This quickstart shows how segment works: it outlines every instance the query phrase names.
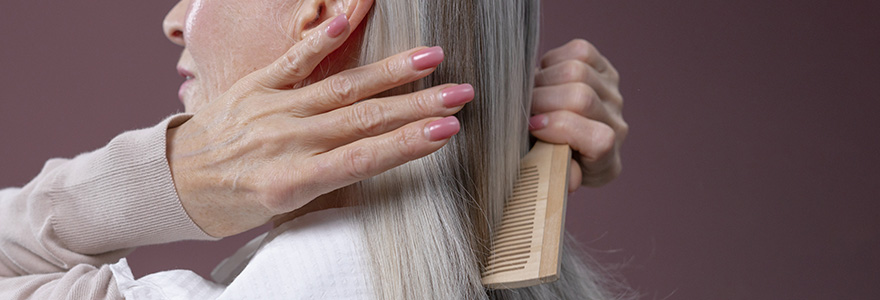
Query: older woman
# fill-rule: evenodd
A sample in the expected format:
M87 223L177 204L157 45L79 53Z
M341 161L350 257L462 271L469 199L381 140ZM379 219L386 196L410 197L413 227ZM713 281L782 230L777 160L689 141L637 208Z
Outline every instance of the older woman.
M7 298L120 298L109 264L117 261L136 246L188 239L214 239L239 233L298 209L332 191L441 149L459 129L458 121L453 115L475 96L469 84L447 84L404 95L370 98L378 93L429 75L444 60L443 49L419 47L367 66L351 69L341 60L352 47L343 46L373 6L371 0L266 0L262 1L196 0L179 2L166 17L165 32L171 41L186 47L177 68L188 79L179 92L188 113L174 116L151 128L121 134L102 149L67 160L50 160L35 179L23 188L0 190L1 239L0 294ZM530 126L534 135L551 142L567 142L577 151L571 185L599 185L615 177L621 168L617 150L626 133L615 69L585 41L575 41L546 54L539 72ZM323 205L311 205L318 208L337 205L328 201Z

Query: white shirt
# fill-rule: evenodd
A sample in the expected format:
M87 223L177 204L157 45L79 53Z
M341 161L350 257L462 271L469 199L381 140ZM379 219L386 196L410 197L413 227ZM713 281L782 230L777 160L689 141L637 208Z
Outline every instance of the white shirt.
M372 286L366 273L367 255L363 243L365 239L362 227L352 216L352 208L336 208L311 213L288 222L255 239L218 265L212 273L213 281L207 280L188 270L173 270L151 274L135 280L124 258L111 267L120 291L128 300L215 299L370 299L373 294Z

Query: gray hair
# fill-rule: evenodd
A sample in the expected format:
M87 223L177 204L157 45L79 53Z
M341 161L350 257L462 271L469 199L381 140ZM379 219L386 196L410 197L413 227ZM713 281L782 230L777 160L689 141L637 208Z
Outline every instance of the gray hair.
M458 114L462 124L461 132L443 149L422 159L414 161L348 188L348 196L359 201L362 206L357 215L367 237L372 282L378 299L607 299L619 297L611 294L607 279L583 263L568 245L563 249L562 278L555 283L513 290L485 290L481 283L480 269L487 256L492 227L500 218L503 205L518 172L519 161L529 144L527 127L538 40L539 0L377 0L366 23L359 64L364 65L416 46L442 46L447 58L430 77L390 91L384 95L408 93L431 86L448 83L473 83L478 96Z

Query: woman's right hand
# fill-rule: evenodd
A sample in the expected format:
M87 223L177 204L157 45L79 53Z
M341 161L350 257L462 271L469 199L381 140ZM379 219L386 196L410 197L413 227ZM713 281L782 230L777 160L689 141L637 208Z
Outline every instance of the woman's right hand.
M241 79L218 99L214 99L185 123L168 131L168 159L180 200L193 221L211 236L222 237L239 233L262 225L273 217L299 208L321 195L370 177L438 150L459 130L458 120L451 116L474 97L472 86L448 84L404 95L364 100L371 96L426 76L444 59L440 48L416 48L367 66L344 71L313 84L290 90L306 78L323 59L341 45L350 33L349 22L342 17L324 24L325 30L314 30L310 36L297 43L282 57L270 65Z

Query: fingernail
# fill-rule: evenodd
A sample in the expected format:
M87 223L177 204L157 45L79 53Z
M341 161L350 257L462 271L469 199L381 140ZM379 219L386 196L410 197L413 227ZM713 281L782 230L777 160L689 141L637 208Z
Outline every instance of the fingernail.
M460 106L473 100L475 95L473 87L469 84L463 84L444 89L441 93L441 96L445 107L450 108Z
M544 128L548 125L549 121L549 118L545 115L536 115L532 117L531 117L529 121L529 129L532 130L539 130Z
M341 15L337 17L332 21L331 21L326 30L327 35L332 38L338 37L346 28L349 24L348 20L346 15Z
M434 67L438 65L443 61L444 57L444 53L441 47L431 47L417 52L412 55L412 63L414 67L418 70L423 70L428 69Z
M438 141L447 139L459 132L460 128L460 122L453 116L451 116L429 123L426 129L426 135L430 141Z

